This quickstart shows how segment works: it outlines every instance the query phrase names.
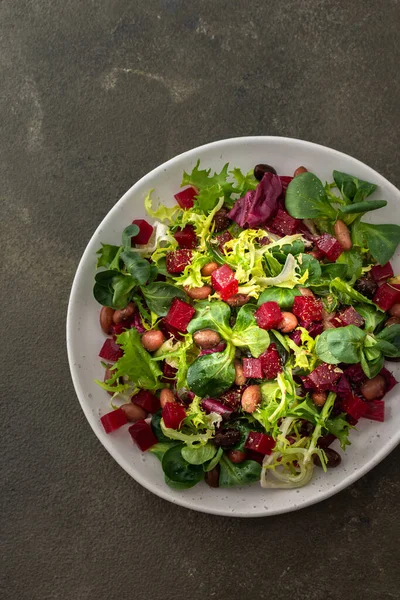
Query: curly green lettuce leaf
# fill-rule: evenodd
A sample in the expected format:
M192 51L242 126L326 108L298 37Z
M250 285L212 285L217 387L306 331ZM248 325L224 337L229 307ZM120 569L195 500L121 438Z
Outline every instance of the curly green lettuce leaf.
M201 287L204 286L203 276L202 278L201 270L205 265L211 261L210 257L203 253L197 252L193 252L191 262L185 268L182 274L173 278L176 284L180 286L188 286L191 288Z
M229 162L224 165L220 173L214 172L214 175L211 175L211 169L199 170L200 160L198 160L191 173L184 172L182 180L181 186L190 185L200 190L195 201L195 207L206 213L214 209L219 198L222 196L226 199L230 199L231 194L237 191L232 182L228 180L228 172Z
M151 196L154 190L155 189L151 189L148 193L144 201L144 205L147 213L152 217L160 221L164 221L168 223L174 223L176 217L182 209L177 205L169 208L160 203L156 209L153 208Z
M236 187L235 191L241 196L245 195L248 191L255 190L259 182L255 179L253 170L248 171L245 175L239 168L235 168L230 172L234 178L236 182Z

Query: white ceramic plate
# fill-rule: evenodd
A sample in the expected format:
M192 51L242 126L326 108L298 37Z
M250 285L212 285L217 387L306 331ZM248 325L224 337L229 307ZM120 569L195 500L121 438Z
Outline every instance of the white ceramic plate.
M155 196L168 206L175 203L173 196L179 189L183 170L190 171L199 158L203 167L218 170L227 162L246 171L258 163L272 164L280 175L292 175L296 167L303 165L322 179L332 181L333 169L349 173L379 185L374 197L388 200L388 206L374 213L372 221L381 223L399 221L400 192L381 175L356 159L337 151L305 141L276 137L244 137L215 142L191 150L172 159L155 169L135 184L119 201L104 219L92 237L79 264L71 292L67 320L67 344L70 367L75 389L83 410L93 430L103 445L119 464L139 483L162 498L191 509L221 515L247 517L274 515L302 508L327 498L354 482L380 462L400 441L400 413L396 388L386 397L387 417L384 424L362 419L358 431L352 431L351 438L352 444L344 455L341 466L325 473L315 468L313 481L303 488L290 490L263 490L256 484L244 488L211 489L204 482L186 491L174 491L163 482L163 475L159 461L149 453L142 454L132 443L126 426L107 436L98 418L110 410L110 397L94 383L94 379L102 379L104 371L97 354L105 338L99 326L99 306L91 295L96 262L96 251L102 242L119 244L122 230L135 218L146 217L143 205L144 197L150 188L155 188ZM389 369L400 376L400 367L390 362ZM394 263L399 273L400 261L397 253Z

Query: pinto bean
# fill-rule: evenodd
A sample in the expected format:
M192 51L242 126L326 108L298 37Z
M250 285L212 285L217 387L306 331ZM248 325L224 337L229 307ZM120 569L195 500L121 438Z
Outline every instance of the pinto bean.
M386 321L385 326L386 327L390 327L391 325L400 324L400 317L391 317Z
M149 330L142 335L141 342L144 348L149 352L153 352L159 349L164 342L165 338L162 332L158 330Z
M338 466L341 462L341 457L339 453L334 450L330 448L325 448L324 451L326 455L327 461L327 467L330 468L334 468ZM319 456L315 454L314 456L313 454L313 461L315 465L321 467L322 465Z
M214 262L209 262L211 263L207 263L201 270L201 275L204 277L212 276L211 275L215 270L219 268L219 267L218 263Z
M107 335L111 333L111 328L113 324L113 316L115 311L112 308L103 306L100 312L100 325L103 331Z
M239 450L231 450L227 452L227 456L232 463L237 464L241 463L242 462L246 459L246 453Z
M188 296L193 299L198 300L203 300L207 298L212 292L212 290L211 286L205 285L204 286L191 288L188 286L184 286L185 291Z
M361 386L361 392L366 400L369 401L381 398L385 395L386 383L385 379L382 375L378 375L368 380Z
M113 319L114 323L117 324L130 318L133 314L135 310L135 305L131 302L123 309L117 310L114 312Z
M121 408L130 422L134 422L138 421L147 417L147 412L141 407L131 403L128 403L121 406Z
M397 303L393 305L388 312L393 317L399 317L400 319L400 303Z
M325 403L327 399L327 395L326 392L313 392L311 396L313 402L318 406L322 407Z
M251 385L244 391L241 400L242 409L246 412L250 413L254 412L261 401L261 390L259 385Z
M304 166L300 166L294 171L294 175L293 176L295 177L303 173L308 172L308 171Z
M336 238L339 242L342 247L345 251L352 249L352 242L349 230L346 224L343 221L339 220L335 224L334 229L334 233Z
M246 304L250 299L248 295L240 293L237 293L228 298L226 301L227 304L232 307L240 307Z
M243 367L241 361L237 360L234 361L235 375L235 384L239 386L244 385L246 381L246 377L244 376Z
M219 464L210 471L206 472L204 477L205 481L210 487L214 488L218 488L219 486L220 467L219 468Z
M286 334L291 332L296 328L298 324L298 320L294 314L290 312L283 311L282 314L282 319L278 325L278 329L283 333Z
M160 404L163 409L165 405L170 402L176 402L175 396L174 395L172 391L168 388L165 388L161 390L160 397Z
M209 349L214 348L220 343L221 339L220 335L216 331L209 329L206 329L195 332L193 336L194 343L199 347L203 349Z
M308 288L303 287L299 287L298 290L303 297L314 297L313 291Z
M259 181L261 181L265 174L265 173L269 172L276 175L277 173L275 169L271 166L267 164L257 164L254 169L254 177Z

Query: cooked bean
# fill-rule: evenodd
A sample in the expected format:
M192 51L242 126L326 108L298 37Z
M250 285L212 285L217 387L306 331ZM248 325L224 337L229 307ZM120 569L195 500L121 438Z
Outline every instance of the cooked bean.
M164 388L161 390L160 397L160 402L161 408L165 408L163 407L168 403L172 403L176 402L175 396L174 395L172 391L168 388Z
M142 335L141 342L143 346L147 351L152 352L157 350L161 347L165 340L165 338L162 332L158 330L149 330Z
M218 447L222 447L224 449L230 448L240 441L241 435L240 431L238 429L230 428L223 431L216 433L213 439L214 444Z
M313 402L318 406L322 407L325 403L327 399L327 395L326 392L313 392L311 396Z
M327 461L327 467L330 468L334 468L341 464L341 457L339 453L334 450L330 448L325 448L324 451L326 455ZM322 465L320 459L318 455L314 454L313 457L313 461L315 465L321 467Z
M259 164L255 166L254 171L254 177L259 181L261 181L264 175L268 172L276 175L277 173L275 169L271 166L266 164Z
M369 401L381 398L385 395L386 383L385 379L382 375L378 375L368 380L361 386L361 392L365 399Z
M283 333L286 334L291 332L296 328L298 324L298 320L294 314L290 312L283 311L282 314L282 319L278 325L278 329Z
M203 349L209 349L214 348L220 343L221 339L220 335L217 332L210 329L205 329L196 332L193 336L193 340L196 345L197 346Z
M214 262L209 262L211 263L207 263L201 270L201 274L204 278L205 277L211 276L212 273L219 268L219 267L218 263Z
M123 309L117 310L114 312L113 319L114 323L117 324L130 318L133 314L135 310L135 305L131 302Z
M138 421L147 417L147 412L141 407L132 403L128 403L121 406L121 408L127 417L128 421L134 422Z
M243 367L241 361L237 360L234 361L235 375L235 384L239 386L243 385L246 381L246 377L244 376Z
M195 287L191 288L188 286L184 286L185 291L188 296L193 299L198 300L203 300L207 298L212 292L212 290L211 286L205 285L201 287Z
M314 297L313 291L308 288L303 287L299 287L298 290L303 297Z
M219 464L210 471L206 472L204 477L205 481L210 487L214 488L218 488L219 486L220 467L219 468Z
M390 327L391 325L400 324L400 317L395 317L393 316L388 319L385 324L386 327Z
M113 322L114 309L107 307L103 306L100 312L100 324L102 329L104 333L109 334L111 333L111 328L113 324L114 320Z
M227 216L229 211L227 208L222 208L216 212L213 218L214 228L214 232L218 233L229 227L232 222L230 218Z
M300 166L294 171L294 175L293 176L295 177L303 173L308 172L308 171L304 166Z
M250 299L248 295L240 293L237 293L228 298L226 301L227 304L232 307L240 307L246 304Z
M378 286L376 282L370 277L366 276L359 279L355 282L354 288L359 292L368 298L372 299L376 291Z
M336 317L336 313L330 313L323 309L322 312L322 321L323 329L324 331L331 328L335 328L334 324L332 322L335 317Z
M393 305L388 312L392 317L396 317L400 318L400 303L397 303Z
M241 463L242 462L246 459L246 453L239 450L231 450L227 452L227 456L232 463L237 464Z
M343 221L339 220L335 224L334 229L334 233L336 238L339 242L343 249L346 251L350 250L352 247L352 242L349 230L346 224Z
M259 385L250 385L244 392L242 396L241 401L242 409L246 412L250 413L254 412L261 401L261 390Z

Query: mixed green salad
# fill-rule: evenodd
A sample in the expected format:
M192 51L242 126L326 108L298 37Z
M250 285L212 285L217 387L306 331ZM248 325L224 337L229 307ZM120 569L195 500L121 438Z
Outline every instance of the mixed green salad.
M186 489L204 480L212 487L243 485L258 481L266 488L293 488L309 483L315 467L325 470L341 463L340 452L349 446L352 428L364 426L361 419L385 420L385 395L397 382L383 362L400 359L400 278L395 276L390 261L400 240L400 226L367 223L365 214L385 206L387 201L368 199L377 186L340 171L333 171L333 182L325 183L302 166L292 176L279 176L273 167L262 163L247 173L226 164L218 174L197 164L190 173L184 172L174 207L157 204L151 190L144 202L150 220L136 219L122 231L122 245L103 244L99 252L93 294L101 305L100 324L107 337L100 352L105 370L104 381L96 382L111 395L112 410L100 418L107 434L129 423L129 434L140 449L159 457L166 484L175 489Z

